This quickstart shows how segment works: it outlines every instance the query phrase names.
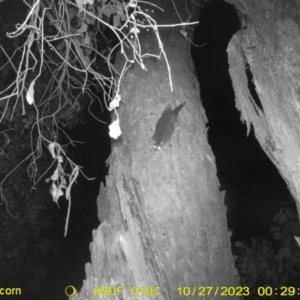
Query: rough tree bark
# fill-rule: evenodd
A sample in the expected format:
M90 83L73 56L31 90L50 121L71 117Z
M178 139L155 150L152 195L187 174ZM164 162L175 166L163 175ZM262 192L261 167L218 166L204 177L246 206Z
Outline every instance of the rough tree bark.
M222 290L216 291L219 287L237 286L239 282L231 251L225 214L224 197L218 190L219 185L216 173L215 160L207 139L206 117L200 99L199 87L191 59L190 46L179 33L181 27L175 28L161 28L159 32L170 64L174 88L174 92L170 91L167 66L163 59L157 61L149 58L145 60L147 71L142 70L136 63L129 69L121 88L123 102L118 112L123 135L113 145L109 160L110 168L106 183L106 187L102 186L98 200L98 207L101 224L93 233L93 241L90 246L92 262L86 265L86 277L81 292L74 299L99 299L92 292L100 293L94 286L112 287L110 293L122 291L121 295L116 295L116 299L134 299L131 287L137 287L141 290L138 299L146 299L150 295L160 293L159 299L182 299L184 293L190 296L194 292L193 287L210 286L214 288L209 296L207 290L196 289L195 297L202 292L206 299L219 299ZM159 151L155 151L150 139L154 132L155 126L168 102L173 108L184 101L188 102L180 113L178 119L180 127L173 134L170 141ZM171 0L166 1L152 1L164 9L164 13L155 9L153 16L159 24L168 24L180 22ZM198 7L193 5L193 1L174 1L184 22L188 19L185 3L196 21ZM141 43L146 52L158 51L157 42L152 32L141 32ZM116 62L116 67L120 67L123 58L120 54ZM148 296L143 297L144 287L154 287L146 289Z
M235 5L244 28L234 35L228 47L230 72L236 96L236 107L242 112L242 119L247 122L248 133L252 124L256 137L265 152L278 169L288 186L296 202L300 214L300 87L299 83L300 73L300 57L299 53L300 45L300 2L296 0L287 1L277 0L252 1L247 0L225 0ZM253 81L259 100L255 100L248 88L248 79L246 73L248 67L253 75Z

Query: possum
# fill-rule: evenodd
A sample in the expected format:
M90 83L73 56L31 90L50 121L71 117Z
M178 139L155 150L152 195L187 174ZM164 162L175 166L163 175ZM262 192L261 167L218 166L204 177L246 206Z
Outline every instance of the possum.
M169 140L174 131L176 127L177 122L177 118L179 113L186 103L185 101L184 103L183 103L179 105L173 110L170 104L167 104L160 118L157 122L155 132L151 139L154 141L154 149L159 150L163 147L165 143Z

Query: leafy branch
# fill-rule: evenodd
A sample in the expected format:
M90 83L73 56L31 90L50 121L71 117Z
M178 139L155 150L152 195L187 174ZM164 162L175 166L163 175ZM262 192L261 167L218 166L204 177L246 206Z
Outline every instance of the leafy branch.
M59 144L58 135L64 135L73 143L61 127L68 120L75 118L84 105L83 101L88 97L92 102L95 97L92 87L100 88L104 96L104 104L109 111L115 110L117 118L110 126L110 137L117 138L121 133L119 126L119 118L116 110L122 99L120 93L120 85L129 66L136 62L142 69L147 70L143 60L148 57L159 59L163 58L167 66L170 87L173 91L171 71L158 28L179 26L183 28L188 25L195 24L189 22L170 25L157 25L154 17L157 10L163 10L150 2L134 0L23 0L28 10L24 22L16 25L16 30L6 34L8 38L21 41L21 46L16 48L11 57L3 45L0 48L7 60L0 70L9 66L9 75L5 86L0 92L0 106L2 110L0 121L10 125L12 120L19 114L31 116L29 120L31 144L31 152L6 175L0 186L0 195L7 207L7 202L3 193L3 182L23 163L29 159L28 174L34 187L44 174L37 178L37 161L41 156L45 147L50 151L56 167L52 177L51 194L56 204L60 196L65 195L69 205L65 234L66 234L71 202L71 188L79 173L82 173L81 167L68 158L63 146ZM139 37L140 32L152 30L158 42L159 50L157 54L151 53L143 53ZM119 73L113 65L115 54L119 49L124 58L124 63ZM101 70L97 69L97 64L100 60L103 64ZM66 165L71 169L70 176L65 171Z

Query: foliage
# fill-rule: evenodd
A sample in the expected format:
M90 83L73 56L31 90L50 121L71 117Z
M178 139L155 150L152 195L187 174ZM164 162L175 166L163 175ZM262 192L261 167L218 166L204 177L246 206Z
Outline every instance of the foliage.
M103 103L106 109L115 111L116 119L111 127L111 136L117 138L121 133L118 116L116 109L121 101L120 85L129 66L134 63L145 69L144 59L148 57L159 59L163 58L168 68L171 90L172 84L169 65L158 30L159 26L182 26L183 37L187 38L186 25L194 23L182 23L175 25L157 25L154 16L161 8L149 2L133 0L33 0L29 1L24 0L24 20L17 24L15 29L8 32L4 43L0 45L1 73L2 84L0 84L0 123L5 123L8 136L21 120L22 128L17 128L22 135L23 130L28 133L28 138L22 146L30 152L17 164L13 161L15 166L5 177L0 186L1 199L9 207L3 188L4 181L25 161L29 161L28 174L34 187L46 173L38 174L38 160L42 158L46 148L51 152L55 169L51 178L51 195L56 203L63 194L71 204L71 187L81 170L67 155L65 147L59 143L61 135L68 137L63 129L64 126L72 127L84 106L89 106L99 93L103 93ZM158 42L158 53L144 53L139 38L139 33L150 30ZM118 71L113 64L117 50L124 56L124 63ZM11 148L10 157L14 156ZM188 21L192 14L188 13ZM69 139L69 145L74 143Z
M77 124L78 117L85 107L89 107L99 94L103 94L104 106L110 110L115 110L121 100L118 87L131 63L136 63L146 70L144 59L148 57L164 58L168 68L171 88L172 84L169 67L154 17L160 8L148 2L132 0L73 0L23 0L23 8L18 1L16 9L19 13L24 12L23 20L16 24L15 29L9 30L6 37L0 36L0 157L0 166L9 161L10 171L2 172L0 191L1 197L9 214L5 213L4 209L0 211L2 223L1 238L3 242L0 248L0 277L7 280L1 284L9 286L13 282L36 290L42 280L47 281L48 270L42 262L58 253L60 249L53 240L47 239L45 232L53 222L48 205L44 198L50 187L41 181L50 169L51 193L56 203L63 192L70 204L71 187L81 169L67 155L66 146L74 143L64 131L65 127L71 128ZM157 38L159 47L156 54L143 52L139 40L139 33L150 30ZM118 72L113 65L116 51L121 51L124 58L124 64ZM68 139L67 145L62 145L59 141ZM20 270L20 277L16 276L16 270ZM0 24L4 24L3 20L0 13ZM40 190L35 190L40 185L44 187Z
M39 190L30 192L31 183L27 175L27 171L25 165L21 165L17 172L13 173L7 180L3 187L4 192L8 200L9 210L14 217L9 216L4 209L0 210L1 224L1 234L0 261L0 271L1 283L5 286L10 286L12 282L21 287L29 293L31 289L38 293L39 285L34 284L37 282L47 282L49 279L49 270L45 264L40 262L49 261L50 257L53 261L62 252L58 242L48 234L50 227L56 226L49 210L50 203L46 201L45 197L48 189L45 184L39 186Z
M296 287L300 285L300 249L294 238L296 236L300 236L300 224L296 213L287 208L283 208L273 217L273 226L270 227L272 238L252 239L250 246L237 241L234 249L235 254L235 263L240 275L242 285L250 287L253 292L251 299L261 299L255 292L258 287L267 286L273 287L292 286ZM277 299L275 298L270 297L270 299Z

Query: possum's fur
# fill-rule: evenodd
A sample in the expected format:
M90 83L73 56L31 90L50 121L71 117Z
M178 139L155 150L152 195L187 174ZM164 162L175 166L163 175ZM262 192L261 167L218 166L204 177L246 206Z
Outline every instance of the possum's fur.
M162 115L158 121L156 125L155 134L151 137L154 142L154 148L158 150L162 148L164 145L170 138L174 131L176 127L177 119L179 113L186 103L185 101L184 103L183 103L179 105L173 110L170 104L167 104L166 108L164 110Z

